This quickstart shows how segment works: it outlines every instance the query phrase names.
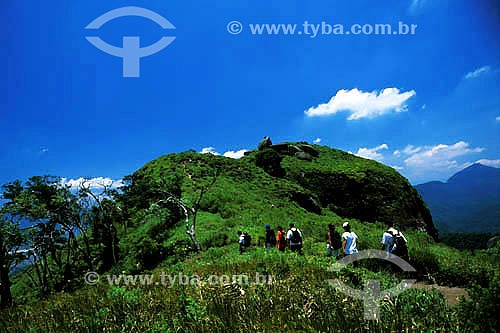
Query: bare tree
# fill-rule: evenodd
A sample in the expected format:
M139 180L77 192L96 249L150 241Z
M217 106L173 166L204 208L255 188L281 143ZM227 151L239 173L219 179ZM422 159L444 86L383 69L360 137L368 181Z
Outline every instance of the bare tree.
M197 251L201 251L201 245L196 237L196 223L197 215L200 205L200 203L204 195L215 183L219 174L219 169L216 169L212 178L207 184L203 185L198 185L194 179L193 175L189 173L186 169L186 165L184 163L184 171L187 177L191 180L193 184L195 189L199 188L200 192L198 197L194 199L194 204L191 206L180 199L170 193L166 191L161 191L168 197L164 200L158 201L158 204L171 202L177 205L183 210L185 218L185 223L186 233L190 238L194 245Z

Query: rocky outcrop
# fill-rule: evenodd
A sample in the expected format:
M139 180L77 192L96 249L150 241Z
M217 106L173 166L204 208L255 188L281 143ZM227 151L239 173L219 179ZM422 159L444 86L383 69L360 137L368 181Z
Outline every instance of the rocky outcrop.
M290 156L294 156L302 160L312 161L314 158L319 156L319 151L310 145L302 143L296 143L292 144L287 142L276 144L268 144L271 142L269 138L265 136L264 140L259 143L259 150L263 150L266 148L270 148L277 152L281 154Z
M309 145L304 145L304 144L299 146L303 151L313 157L317 157L319 156L319 152L313 147Z
M279 153L284 154L288 154L289 144L287 143L281 143L277 144L273 144L268 147L274 150Z
M312 161L312 159L313 159L311 155L305 152L301 151L297 152L293 155L299 159L308 161Z
M264 138L258 145L258 150L261 151L271 146L272 146L272 142L270 138L266 136L264 136Z
M496 236L491 238L490 238L487 243L487 248L492 248L496 246L496 245L500 240L500 236Z
M310 195L306 193L300 192L292 192L291 195L291 200L295 202L300 206L310 212L321 215L320 214L322 213L322 208L317 199L314 198Z

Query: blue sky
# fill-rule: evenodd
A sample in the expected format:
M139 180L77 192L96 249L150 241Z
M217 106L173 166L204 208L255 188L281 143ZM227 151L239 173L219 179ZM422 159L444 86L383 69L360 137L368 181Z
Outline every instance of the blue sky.
M73 179L81 177L101 177L120 179L160 155L192 149L238 157L243 149L253 149L265 134L275 141L313 141L379 161L396 168L414 184L437 179L444 179L475 161L500 168L500 3L494 0L465 1L457 0L333 1L104 1L73 1L29 2L6 0L0 2L2 81L0 100L0 183L42 174L50 174ZM305 21L314 24L342 24L347 30L354 24L417 24L415 35L283 35L252 35L249 24L297 24L300 28ZM175 40L161 52L140 60L140 78L123 78L122 59L100 51L86 40L86 36L98 36L108 43L120 47L124 36L139 36L142 46L151 45L164 36L175 36ZM123 6L140 6L160 14L175 26L176 30L164 30L157 24L142 17L121 17L108 22L96 31L85 30L87 25L102 14ZM238 34L230 34L226 27L230 21L240 21L244 29Z

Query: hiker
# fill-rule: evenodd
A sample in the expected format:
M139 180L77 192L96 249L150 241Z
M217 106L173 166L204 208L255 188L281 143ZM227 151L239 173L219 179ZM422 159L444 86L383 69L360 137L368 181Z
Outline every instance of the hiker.
M266 224L265 229L266 227L265 244L267 253L268 252L275 246L276 246L276 236L273 230L271 229L269 224Z
M245 248L245 241L244 236L241 230L238 230L237 233L239 237L239 249L241 255L244 252Z
M382 242L382 250L386 250L388 257L392 257L394 255L399 257L406 261L409 261L408 249L407 245L407 241L403 234L399 231L395 229L392 222L388 221L385 223L388 229L383 233L382 239L381 244Z
M293 252L297 252L301 253L302 245L302 234L300 230L294 226L294 222L290 223L290 229L287 233L287 239L289 243L290 249Z
M279 251L284 252L286 248L287 244L287 239L286 234L282 227L283 226L278 226L277 240L277 246Z
M331 257L332 253L332 251L337 260L339 260L339 250L342 246L341 237L340 233L336 230L333 224L328 224L329 231L328 232L327 254L327 257Z
M251 236L246 232L243 233L241 230L238 230L237 233L239 237L239 249L241 255L251 244Z
M358 237L355 233L351 231L351 227L348 221L343 224L344 233L342 234L343 244L343 250L345 254L350 255L354 255L358 253L357 246L357 241ZM357 261L353 261L353 266L357 268Z

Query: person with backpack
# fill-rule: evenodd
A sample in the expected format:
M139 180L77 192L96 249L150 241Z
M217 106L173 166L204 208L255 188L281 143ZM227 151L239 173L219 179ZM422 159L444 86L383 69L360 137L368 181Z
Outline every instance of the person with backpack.
M350 255L355 255L358 253L357 246L357 241L358 237L355 233L351 231L351 227L348 221L343 224L344 233L342 234L343 244L343 250L345 254ZM357 261L354 261L353 264L354 267L357 267Z
M278 226L277 240L277 245L278 249L280 252L284 252L286 248L287 244L287 239L286 234L282 227L283 226Z
M239 237L239 251L241 255L244 252L245 248L245 241L244 236L241 230L238 230L237 233Z
M301 252L302 246L302 234L300 230L294 226L294 222L290 223L290 229L287 233L287 238L290 246L290 250L293 252Z
M387 250L388 257L392 257L394 255L399 257L406 261L410 260L409 259L407 241L403 234L399 231L395 229L392 222L389 221L385 223L388 229L383 233L382 240L382 250Z
M275 245L276 247L276 236L273 230L271 229L269 224L266 224L265 229L266 227L265 234L265 241L266 251L269 252Z
M333 253L337 260L339 260L339 250L342 246L341 237L340 233L336 230L333 224L328 224L329 231L328 232L327 254L328 257L331 257L333 250Z
M243 233L241 230L238 230L237 233L239 237L239 250L241 255L246 249L250 247L251 243L251 236L246 232Z

